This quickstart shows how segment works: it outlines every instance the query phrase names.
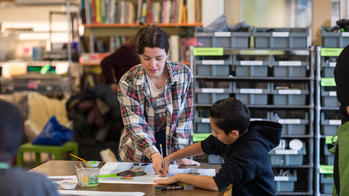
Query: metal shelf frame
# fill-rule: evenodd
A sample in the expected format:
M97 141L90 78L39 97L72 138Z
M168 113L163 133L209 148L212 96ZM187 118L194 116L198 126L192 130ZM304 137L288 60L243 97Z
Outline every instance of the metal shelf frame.
M246 105L250 108L257 109L265 109L269 111L274 109L297 110L302 110L308 112L309 116L308 118L309 122L307 125L308 133L304 135L282 135L282 138L288 139L297 138L307 142L307 152L306 157L307 163L304 165L284 166L286 165L273 166L273 168L287 168L302 169L307 172L307 191L299 192L277 192L277 195L314 195L314 183L313 176L316 165L314 162L314 150L319 149L314 146L314 135L315 137L314 128L314 112L316 104L314 98L315 89L314 85L315 81L314 68L316 67L315 60L316 48L312 47L308 49L298 50L292 49L280 50L266 49L262 50L250 49L240 49L223 48L223 55L263 55L267 56L276 55L287 55L285 54L295 55L308 56L309 64L307 65L308 75L305 77L238 77L230 75L228 76L202 76L196 75L195 57L193 53L194 48L190 47L190 63L192 72L194 75L194 85L196 88L198 80L219 81L226 81L230 82L237 81L249 81L253 82L258 81L264 82L268 81L273 82L277 81L290 82L303 82L308 84L309 88L309 93L307 96L309 103L306 105L297 106L291 105ZM213 104L195 104L194 100L194 112L196 115L196 110L199 108L208 108ZM194 92L195 97L197 92ZM198 121L194 121L194 123Z

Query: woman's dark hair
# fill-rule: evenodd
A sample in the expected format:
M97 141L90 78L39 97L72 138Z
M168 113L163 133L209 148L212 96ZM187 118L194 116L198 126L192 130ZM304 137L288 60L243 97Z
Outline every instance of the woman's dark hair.
M154 48L160 48L165 50L166 54L168 54L169 48L169 41L167 33L156 25L152 25L146 27L142 29L138 36L136 47L137 54L142 54L144 53L144 49L145 47Z
M239 130L239 134L244 134L247 129L248 129L250 122L250 114L249 110L240 100L233 98L227 98L218 101L211 106L210 111L210 117L213 119L216 126L221 129L227 134L228 134L233 130Z

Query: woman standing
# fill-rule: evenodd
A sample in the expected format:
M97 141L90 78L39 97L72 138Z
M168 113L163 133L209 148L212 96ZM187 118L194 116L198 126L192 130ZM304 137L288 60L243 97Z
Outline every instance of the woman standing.
M141 64L135 66L125 73L119 82L118 97L120 104L124 127L119 146L119 157L122 161L135 162L153 162L154 172L159 173L163 172L162 167L162 157L172 153L188 145L189 145L189 137L192 133L193 97L193 86L192 74L187 66L167 61L169 54L169 40L166 32L156 26L148 26L143 29L138 38L136 51L140 58ZM186 159L178 162L180 164L198 164L197 162Z

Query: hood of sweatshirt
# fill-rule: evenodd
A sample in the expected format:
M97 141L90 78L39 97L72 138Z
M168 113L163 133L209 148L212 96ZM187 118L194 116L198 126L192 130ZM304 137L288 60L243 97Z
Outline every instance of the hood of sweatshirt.
M244 141L242 140L248 139L257 140L264 144L269 150L270 150L278 146L280 141L281 136L282 126L280 123L269 121L250 121L250 126L246 134L242 136L239 140ZM256 134L260 135L262 137L256 137Z

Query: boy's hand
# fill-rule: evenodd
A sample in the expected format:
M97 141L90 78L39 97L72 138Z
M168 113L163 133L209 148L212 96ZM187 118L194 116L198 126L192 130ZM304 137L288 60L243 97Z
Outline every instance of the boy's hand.
M162 179L154 180L153 182L157 184L171 184L179 182L176 178L176 174L175 176L172 176L167 179Z
M154 153L151 155L152 165L153 169L157 175L164 176L167 174L162 166L162 159L163 159L161 155L159 154L161 153Z
M177 164L183 166L200 166L200 163L196 161L189 159L184 159L176 161Z

